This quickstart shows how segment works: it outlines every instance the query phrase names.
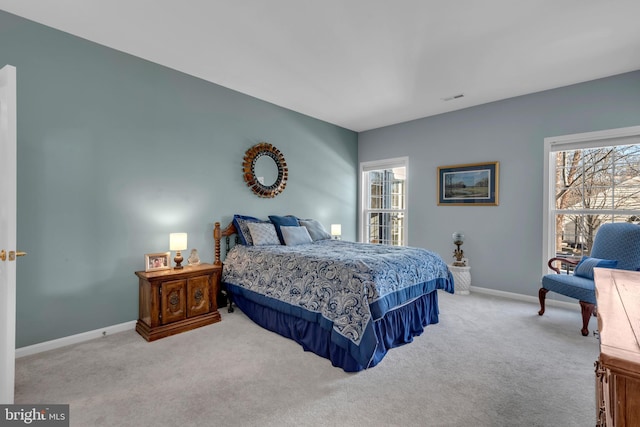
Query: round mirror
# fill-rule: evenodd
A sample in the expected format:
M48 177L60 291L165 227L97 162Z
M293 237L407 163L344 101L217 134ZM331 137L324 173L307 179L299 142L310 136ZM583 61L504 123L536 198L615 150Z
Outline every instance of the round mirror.
M246 151L244 158L243 167L244 180L254 193L261 197L268 198L273 198L284 190L288 174L287 166L284 157L280 151L272 145L264 142L255 145Z
M257 157L255 163L255 171L254 171L257 181L261 184L268 187L274 184L278 177L278 168L276 163L274 159L267 155L262 155Z

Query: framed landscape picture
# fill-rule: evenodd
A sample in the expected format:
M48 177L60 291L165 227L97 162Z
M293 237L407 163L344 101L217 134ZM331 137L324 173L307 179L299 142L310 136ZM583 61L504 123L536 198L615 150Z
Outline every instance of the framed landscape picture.
M467 164L438 167L438 205L448 205L461 206L465 205L488 206L498 206L499 184L499 162Z

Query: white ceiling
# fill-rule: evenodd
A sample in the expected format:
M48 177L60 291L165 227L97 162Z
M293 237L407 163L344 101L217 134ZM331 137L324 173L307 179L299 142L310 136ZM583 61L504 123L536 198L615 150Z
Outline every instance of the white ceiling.
M358 132L511 97L640 69L640 0L232 0L0 0L0 9L299 112ZM442 99L459 94L465 96L448 102Z

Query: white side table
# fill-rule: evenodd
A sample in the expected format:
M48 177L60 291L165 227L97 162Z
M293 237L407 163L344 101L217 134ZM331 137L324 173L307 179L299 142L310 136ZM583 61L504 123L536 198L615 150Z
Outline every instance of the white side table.
M465 266L461 267L457 266L449 265L449 268L453 276L454 280L455 294L463 295L467 295L470 293L471 277L470 271L471 267L469 266Z

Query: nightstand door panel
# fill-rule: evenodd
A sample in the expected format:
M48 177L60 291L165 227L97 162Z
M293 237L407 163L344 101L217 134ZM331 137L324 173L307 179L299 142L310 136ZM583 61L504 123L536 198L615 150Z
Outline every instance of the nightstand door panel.
M188 302L187 309L188 307L187 316L190 317L208 313L210 310L210 283L209 276L200 276L198 277L190 278L187 282Z
M180 320L186 319L186 301L185 296L186 280L177 280L162 283L161 288L161 317L162 315L161 323L166 324Z

